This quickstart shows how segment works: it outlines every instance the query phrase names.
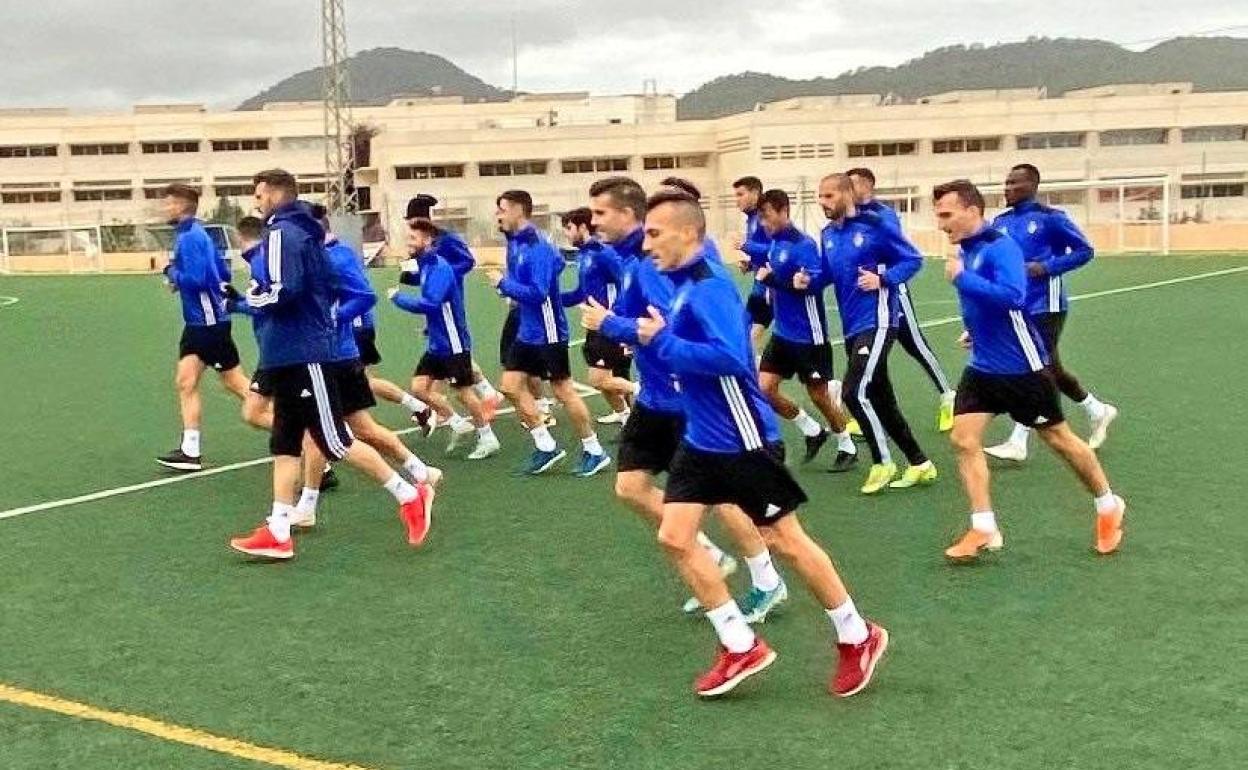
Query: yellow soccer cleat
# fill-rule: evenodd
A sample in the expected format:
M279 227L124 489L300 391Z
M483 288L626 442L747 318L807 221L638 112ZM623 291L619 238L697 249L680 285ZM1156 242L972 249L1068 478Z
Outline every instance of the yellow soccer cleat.
M871 467L866 481L860 491L864 494L870 495L880 492L894 479L897 473L897 468L894 463L875 464Z
M951 397L942 397L938 413L938 431L944 433L951 431L954 423L954 399Z
M895 489L905 489L921 485L929 485L935 482L938 477L937 467L930 460L920 465L907 467L900 478L890 483L889 487Z
M846 424L846 431L852 436L856 438L861 438L863 435L860 425L856 419L849 419Z

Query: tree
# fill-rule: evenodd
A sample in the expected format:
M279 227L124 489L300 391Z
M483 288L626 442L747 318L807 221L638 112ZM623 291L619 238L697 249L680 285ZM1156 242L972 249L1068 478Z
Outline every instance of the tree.
M208 217L208 221L225 225L236 226L241 219L246 215L246 211L240 206L234 202L232 198L225 196L220 196L216 207Z

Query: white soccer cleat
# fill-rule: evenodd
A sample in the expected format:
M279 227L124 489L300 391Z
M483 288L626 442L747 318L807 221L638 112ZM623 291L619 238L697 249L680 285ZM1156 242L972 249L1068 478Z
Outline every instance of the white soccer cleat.
M988 447L983 450L985 454L998 459L1021 463L1027 459L1028 453L1026 445L1016 443L1016 442L1007 441L994 446Z
M464 437L475 432L475 427L470 420L465 420L460 426L450 427L450 434L445 452L449 454L457 450Z
M1091 449L1098 450L1105 443L1109 426L1117 417L1119 413L1117 408L1112 405L1106 404L1104 409L1100 418L1092 421L1092 430L1088 439L1088 444Z
M432 466L426 466L426 474L427 472L425 483L435 488L439 485L444 475L442 470Z
M296 508L289 513L289 518L290 524L293 528L308 529L315 527L316 523L316 515L315 511L303 511Z
M487 458L496 454L501 450L501 445L496 437L492 436L487 438L479 438L473 450L466 458L470 460L479 460Z
M626 413L618 412L614 412L607 415L601 416L596 419L597 423L605 425L614 424L623 424L626 420Z

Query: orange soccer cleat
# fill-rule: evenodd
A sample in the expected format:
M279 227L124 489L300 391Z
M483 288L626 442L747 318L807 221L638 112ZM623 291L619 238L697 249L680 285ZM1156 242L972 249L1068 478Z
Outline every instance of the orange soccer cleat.
M990 533L971 528L953 545L945 550L945 555L948 559L959 562L975 561L983 550L998 551L1003 547L1003 538L999 530Z
M1123 521L1125 516L1126 506L1125 501L1119 497L1115 497L1117 505L1113 511L1108 513L1098 513L1096 519L1096 541L1095 550L1102 555L1108 555L1113 553L1118 549L1123 537Z

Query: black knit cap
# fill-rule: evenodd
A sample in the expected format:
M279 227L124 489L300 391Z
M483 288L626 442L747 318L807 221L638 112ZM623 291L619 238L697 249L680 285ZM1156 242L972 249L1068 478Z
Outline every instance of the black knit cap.
M405 218L409 220L417 218L427 219L431 219L431 210L438 203L438 199L431 195L425 194L420 194L415 197L410 199L408 203Z

